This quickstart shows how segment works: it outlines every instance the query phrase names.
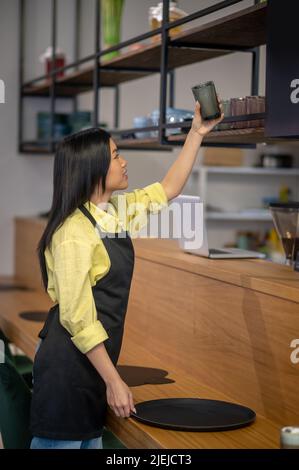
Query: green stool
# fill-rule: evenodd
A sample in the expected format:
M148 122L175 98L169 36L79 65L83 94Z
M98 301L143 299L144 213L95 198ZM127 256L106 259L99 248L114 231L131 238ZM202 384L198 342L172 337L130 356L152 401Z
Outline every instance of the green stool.
M31 440L29 432L29 420L32 382L32 362L25 356L18 355L14 356L11 352L9 346L9 341L0 330L0 339L4 340L5 350L5 363L0 365L0 428L2 435L3 443L5 448L29 448ZM103 449L121 449L126 448L124 445L111 431L104 427L103 434Z
M13 355L10 350L9 345L9 340L0 329L0 340L4 341L5 349L5 354L9 359L15 366L18 371L23 377L29 388L32 388L32 373L33 363L29 357L22 355Z
M112 432L105 427L104 427L102 439L103 441L103 449L125 449L126 447Z
M29 430L31 392L24 380L8 357L5 357L5 363L0 364L0 427L4 448L9 449L24 449L30 447L31 437Z

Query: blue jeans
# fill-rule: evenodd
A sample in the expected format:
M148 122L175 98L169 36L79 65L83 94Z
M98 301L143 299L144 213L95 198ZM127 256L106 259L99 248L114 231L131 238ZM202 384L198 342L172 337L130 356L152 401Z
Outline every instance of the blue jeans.
M102 437L97 438L93 439L78 441L49 439L45 438L33 437L31 444L30 449L103 449Z

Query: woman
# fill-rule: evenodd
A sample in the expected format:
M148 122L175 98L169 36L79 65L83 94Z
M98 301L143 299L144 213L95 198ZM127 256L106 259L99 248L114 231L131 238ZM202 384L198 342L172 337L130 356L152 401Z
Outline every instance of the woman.
M44 326L39 335L41 342L35 357L33 373L34 377L31 416L32 448L103 448L101 439L108 404L118 417L129 417L131 411L135 411L132 393L119 375L116 368L122 341L124 324L134 264L134 251L128 228L140 212L140 203L146 214L154 208L159 210L180 193L190 174L203 138L224 117L208 122L202 121L199 103L196 103L194 118L182 150L162 181L120 196L112 196L113 191L127 189L126 160L120 156L114 142L106 131L96 128L79 132L64 139L57 149L54 165L53 201L47 225L38 246L38 252L44 288L55 303L50 310ZM119 207L125 201L126 215L121 222Z

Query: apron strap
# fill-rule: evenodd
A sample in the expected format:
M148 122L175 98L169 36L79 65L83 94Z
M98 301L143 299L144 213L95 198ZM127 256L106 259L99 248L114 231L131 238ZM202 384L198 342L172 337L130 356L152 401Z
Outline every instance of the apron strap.
M92 215L86 208L84 205L80 205L82 206L79 206L79 208L84 215L90 220L94 227L97 226L97 222L96 221Z
M92 215L83 204L79 208L84 215L90 220L94 227L96 227L101 235L105 237L107 234L107 232L103 232L101 228L99 223L97 223L97 222ZM127 230L123 232L125 232L128 237L129 235L129 234ZM114 236L116 235L114 234L113 234Z
M104 236L104 233L101 228L99 224L88 210L84 205L79 206L79 208L84 215L88 218L93 225L95 227L96 227L101 235L102 236Z

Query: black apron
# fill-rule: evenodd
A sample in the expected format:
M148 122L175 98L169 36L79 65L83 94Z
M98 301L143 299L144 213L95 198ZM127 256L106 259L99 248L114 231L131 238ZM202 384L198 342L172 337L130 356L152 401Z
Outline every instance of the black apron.
M71 341L71 335L61 324L59 320L59 304L55 304L49 311L46 322L39 334L42 341L34 359L33 373L34 381L31 408L31 418L30 429L33 436L46 438L68 440L83 440L101 437L106 418L107 404L105 383L88 359ZM125 319L134 264L134 251L132 241L127 231L116 233L102 232L91 214L85 207L81 205L80 209L83 213L99 231L105 247L108 253L111 263L108 273L92 287L97 313L98 320L102 323L109 337L104 343L111 361L116 366L121 348Z

